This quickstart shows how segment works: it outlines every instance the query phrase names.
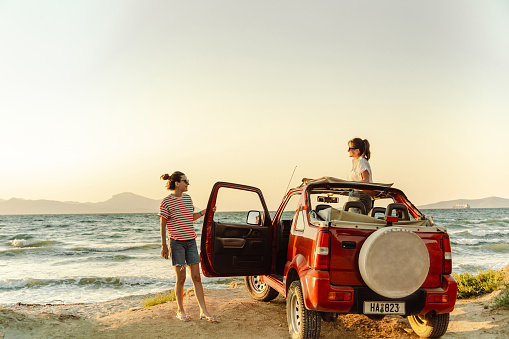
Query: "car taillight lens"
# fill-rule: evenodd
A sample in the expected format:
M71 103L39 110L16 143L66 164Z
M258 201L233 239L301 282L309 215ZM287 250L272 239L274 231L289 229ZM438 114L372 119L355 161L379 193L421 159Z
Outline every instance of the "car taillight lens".
M327 231L319 231L318 234L316 243L315 252L314 268L318 270L327 270L329 267L329 255L330 237L330 233Z
M352 298L352 293L350 292L332 292L332 291L328 293L328 300L331 301L350 301Z
M433 303L448 303L449 300L449 296L445 294L430 294L428 297L428 302Z
M451 246L449 236L444 236L442 240L443 242L443 251L444 255L443 262L443 274L451 274L452 272L452 259Z

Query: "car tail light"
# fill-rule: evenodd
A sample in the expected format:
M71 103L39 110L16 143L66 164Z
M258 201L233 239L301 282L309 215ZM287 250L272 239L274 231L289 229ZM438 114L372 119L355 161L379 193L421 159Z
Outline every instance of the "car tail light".
M448 303L449 301L449 296L446 294L430 294L428 297L428 302L431 303Z
M445 236L442 238L443 244L443 251L444 255L443 260L443 274L451 274L452 272L452 259L451 246L449 236Z
M314 268L318 270L327 270L329 267L329 255L330 237L330 233L327 231L319 231L318 234L315 249Z
M388 222L398 222L398 217L392 216L386 216L385 219Z
M328 293L328 300L331 301L350 301L352 298L352 293L350 292L332 292L332 291Z

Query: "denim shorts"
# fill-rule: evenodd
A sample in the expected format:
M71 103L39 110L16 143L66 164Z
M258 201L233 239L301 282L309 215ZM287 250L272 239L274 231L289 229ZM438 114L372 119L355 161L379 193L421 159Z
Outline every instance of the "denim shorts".
M170 239L170 248L172 263L173 266L190 265L200 263L200 260L195 239L182 241Z

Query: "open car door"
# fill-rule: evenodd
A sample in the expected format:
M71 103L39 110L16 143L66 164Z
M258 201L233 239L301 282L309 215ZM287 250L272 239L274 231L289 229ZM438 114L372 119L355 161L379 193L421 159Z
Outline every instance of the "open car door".
M202 230L200 256L203 274L210 277L266 275L271 273L272 265L272 255L274 235L271 219L262 194L258 188L243 185L224 182L217 182L213 187L208 203ZM227 202L240 202L249 208L250 212L223 213L219 210L228 211ZM217 212L213 211L213 206L217 206Z

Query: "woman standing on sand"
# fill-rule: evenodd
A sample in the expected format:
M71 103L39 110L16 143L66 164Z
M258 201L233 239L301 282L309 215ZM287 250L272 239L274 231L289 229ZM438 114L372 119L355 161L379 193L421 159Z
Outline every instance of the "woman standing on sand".
M186 313L183 306L183 290L186 277L185 265L189 267L196 298L199 304L200 310L200 319L204 319L210 322L217 323L218 321L207 312L205 301L203 287L201 281L199 266L200 260L195 240L197 236L193 226L193 221L198 219L204 215L205 209L195 213L194 208L190 195L183 193L188 191L189 181L183 172L176 171L171 176L167 174L162 175L161 179L168 180L167 187L171 192L167 197L162 200L159 213L160 221L161 242L162 244L161 254L163 258L168 259L169 255L166 233L170 239L170 244L172 264L175 269L177 280L176 278L175 292L178 308L176 317L180 320L185 322L190 321L190 317Z
M370 145L367 139L354 138L348 142L348 147L349 157L352 157L352 168L346 180L372 183L372 171L369 163L370 155ZM372 204L371 196L361 191L351 191L350 194L351 200L360 200L365 205L367 214L371 210Z

